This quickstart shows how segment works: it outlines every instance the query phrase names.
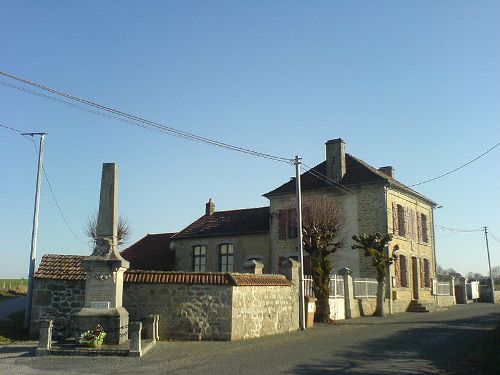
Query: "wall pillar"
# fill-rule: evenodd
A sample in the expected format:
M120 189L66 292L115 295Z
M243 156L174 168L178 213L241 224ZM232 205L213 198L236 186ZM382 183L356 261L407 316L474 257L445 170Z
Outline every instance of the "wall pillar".
M352 274L352 270L346 267L345 267L338 271L338 274L342 275L344 279L344 290L345 312L345 319L349 319L357 317L355 312L354 305L355 301L354 296L354 291Z
M243 266L245 272L253 274L262 274L263 272L264 264L261 262L255 261L254 259L247 261L246 261Z
M450 276L450 282L449 280L450 286L450 294L451 296L455 296L455 287L454 289L455 283L455 278L452 276Z
M53 324L53 320L41 320L40 323L39 342L38 347L36 351L36 356L45 356L49 355L49 351L51 347L52 338Z
M299 301L300 297L300 282L299 273L300 263L290 258L288 258L280 264L280 273L284 275L291 282L293 286L293 290L294 300L292 312L292 327L296 329L300 328L299 327L300 307Z
M129 355L132 357L141 357L142 353L141 340L142 322L130 322L129 325L129 333L130 347L130 351Z
M466 304L467 302L467 294L466 283L467 279L465 277L461 276L459 277L458 278L458 292L456 295L456 303L459 304Z

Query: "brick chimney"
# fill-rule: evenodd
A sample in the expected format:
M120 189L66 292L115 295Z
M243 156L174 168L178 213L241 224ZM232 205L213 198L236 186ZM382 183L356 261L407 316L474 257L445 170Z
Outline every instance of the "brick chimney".
M384 167L380 167L378 170L388 176L392 178L394 178L394 168L391 166L386 166Z
M331 179L337 182L341 180L346 173L345 150L345 142L340 138L337 139L326 141L326 156L327 168L326 175Z
M212 215L215 211L215 204L212 200L211 197L208 202L207 204L206 202L206 215Z

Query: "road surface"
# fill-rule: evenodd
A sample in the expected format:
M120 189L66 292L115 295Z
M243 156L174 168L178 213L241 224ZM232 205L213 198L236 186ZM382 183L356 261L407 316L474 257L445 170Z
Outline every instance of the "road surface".
M313 329L258 339L232 342L161 342L142 358L94 357L49 357L39 358L33 357L35 343L22 343L0 348L0 374L167 374L321 374L325 373L348 374L395 374L456 373L466 370L458 365L464 354L477 339L498 325L500 314L500 305L482 304L453 306L450 310L433 313L403 313L384 318L370 317L343 321L336 325L317 325Z

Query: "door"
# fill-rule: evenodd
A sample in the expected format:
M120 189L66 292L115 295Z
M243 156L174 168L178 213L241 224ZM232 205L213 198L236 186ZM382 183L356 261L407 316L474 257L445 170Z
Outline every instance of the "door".
M412 286L413 298L414 300L418 300L419 296L419 271L418 258L414 257L412 257Z

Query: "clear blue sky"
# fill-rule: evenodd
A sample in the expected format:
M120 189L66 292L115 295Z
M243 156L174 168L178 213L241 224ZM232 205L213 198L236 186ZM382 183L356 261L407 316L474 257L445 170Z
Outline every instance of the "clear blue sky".
M453 1L298 1L40 2L6 1L0 2L0 69L178 128L244 147L291 158L298 153L311 166L324 160L324 141L340 137L347 141L347 151L375 166L393 165L398 179L408 185L441 174L477 156L500 141L500 3L496 1ZM129 219L136 240L148 233L177 231L203 214L205 202L212 196L219 210L268 205L262 195L295 174L291 166L187 141L110 120L0 85L0 123L26 131L47 131L45 167L61 208L82 243L75 239L60 216L45 182L42 188L38 256L49 253L88 254L90 250L82 230L88 216L98 205L101 163L119 163L120 209ZM36 167L33 144L14 132L0 128L0 278L27 276ZM500 147L473 164L445 178L420 186L417 190L443 205L435 214L437 225L474 230L485 225L500 239L499 169ZM436 230L438 263L462 271L487 272L486 252L482 233L453 233ZM500 243L491 238L492 265L500 265Z

